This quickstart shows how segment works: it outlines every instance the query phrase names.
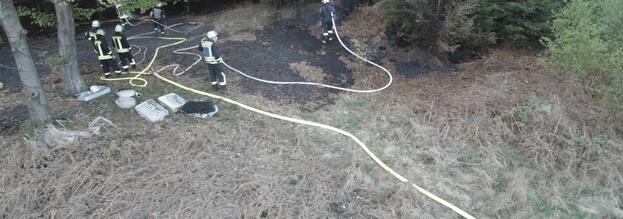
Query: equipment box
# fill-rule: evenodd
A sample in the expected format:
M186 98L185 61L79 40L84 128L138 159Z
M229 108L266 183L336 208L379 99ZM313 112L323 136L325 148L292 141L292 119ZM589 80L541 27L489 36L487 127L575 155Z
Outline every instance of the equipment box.
M187 101L176 93L170 93L165 95L158 98L158 102L168 109L171 113L174 113L178 111L183 105L187 103Z
M152 99L150 99L134 107L137 112L143 117L149 121L151 122L155 122L162 121L169 113L169 111L161 105Z

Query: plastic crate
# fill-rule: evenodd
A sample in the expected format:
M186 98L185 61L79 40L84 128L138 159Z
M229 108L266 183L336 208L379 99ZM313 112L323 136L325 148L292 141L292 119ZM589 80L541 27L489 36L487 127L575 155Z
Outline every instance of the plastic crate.
M165 107L172 113L174 113L178 111L183 105L187 103L187 101L176 93L170 93L165 95L158 98L158 102Z
M101 88L100 90L96 92L86 91L81 93L77 95L77 99L85 102L90 101L94 99L102 96L107 94L111 92L111 88L109 87L101 86Z
M145 101L134 107L135 109L139 114L140 115L146 119L151 122L155 122L162 121L169 113L169 111L164 107L152 99L148 99L150 100Z

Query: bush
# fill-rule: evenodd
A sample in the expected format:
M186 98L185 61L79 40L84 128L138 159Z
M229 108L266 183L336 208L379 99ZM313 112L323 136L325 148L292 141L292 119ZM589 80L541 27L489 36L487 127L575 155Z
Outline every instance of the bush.
M447 10L447 14L443 23L443 28L441 31L440 38L437 42L437 50L443 52L449 52L451 53L462 47L470 49L476 49L490 45L495 42L495 34L491 32L485 32L477 30L476 25L475 16L478 6L478 0L466 0L464 1L456 1L449 5Z
M30 20L30 24L36 25L38 27L45 29L52 29L56 27L56 17L53 5L47 5L52 6L50 12L42 11L38 9L21 6L17 6L18 15L22 18L26 18ZM73 8L74 19L79 20L87 20L94 16L95 14L104 10L103 8L92 9L90 8L79 8L74 5Z
M445 52L452 52L461 47L476 49L489 46L495 43L506 42L519 46L540 47L539 40L545 36L551 36L551 22L554 12L564 5L565 0L529 0L518 2L511 0L451 0L447 1L431 0L387 0L385 6L390 24L397 29L399 45L414 45L426 48L434 48L438 51Z
M559 12L553 22L554 38L543 38L544 44L548 46L554 66L562 73L573 73L578 77L589 82L597 93L608 103L613 103L620 108L623 104L623 36L620 32L623 21L623 1L617 0L572 0L569 5Z
M539 40L543 37L551 36L551 22L555 12L561 8L566 0L526 0L522 1L508 0L480 0L477 8L476 17L476 29L480 32L490 32L495 34L499 42L507 42L513 45L523 47L541 47Z
M414 45L426 48L430 48L434 46L439 38L442 28L442 21L440 15L438 17L437 4L433 4L431 0L388 0L384 6L391 26L395 27L397 36L398 45Z

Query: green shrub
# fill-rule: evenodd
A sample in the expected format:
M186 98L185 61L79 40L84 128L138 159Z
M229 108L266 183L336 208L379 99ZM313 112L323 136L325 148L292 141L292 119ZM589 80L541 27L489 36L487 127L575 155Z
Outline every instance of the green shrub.
M551 22L555 12L561 8L566 0L524 0L520 1L512 0L480 0L477 9L475 20L476 28L479 32L490 32L495 34L499 42L505 42L512 43L512 45L524 47L540 47L539 40L543 37L551 36Z
M437 42L437 50L443 52L454 52L461 47L464 47L472 49L488 46L495 42L495 34L491 32L485 32L477 30L476 27L475 14L479 6L478 0L467 0L463 1L455 1L447 6L447 11L448 11L443 23L443 28L440 34L440 38Z
M507 42L520 47L537 47L542 46L538 41L543 37L551 36L551 22L554 12L560 9L564 4L565 0L526 0L518 2L514 0L450 0L446 1L430 0L386 0L385 7L390 24L397 28L398 35L402 45L408 44L428 48L434 48L438 51L445 52L452 52L461 46L475 49L489 46L495 43Z
M544 37L543 42L549 48L552 64L562 73L573 73L579 78L587 81L602 98L607 103L622 107L623 85L623 37L620 32L623 24L623 1L617 0L572 0L570 4L558 13L553 23L554 34L553 38Z
M438 15L437 4L433 4L431 0L387 0L384 6L388 19L392 26L396 27L399 44L404 45L408 44L426 48L430 48L434 46L439 38L442 28L442 21Z
M33 8L24 7L22 6L18 6L17 9L18 14L20 17L24 17L29 18L31 22L30 23L38 26L44 28L54 28L56 25L56 18L54 13L51 13L43 12Z
M52 29L56 27L56 16L53 10L52 12L41 11L37 9L21 6L17 7L18 14L20 17L29 19L30 23L42 28L48 29ZM73 9L74 19L79 20L86 20L91 18L96 13L103 11L105 9L101 8L94 9L88 8L80 8L74 6Z

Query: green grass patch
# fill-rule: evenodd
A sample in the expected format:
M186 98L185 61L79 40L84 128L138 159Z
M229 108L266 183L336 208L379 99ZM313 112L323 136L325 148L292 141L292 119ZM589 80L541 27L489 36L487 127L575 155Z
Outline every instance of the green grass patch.
M344 101L343 105L346 110L351 111L360 110L366 108L369 104L369 102L364 100L348 100Z

